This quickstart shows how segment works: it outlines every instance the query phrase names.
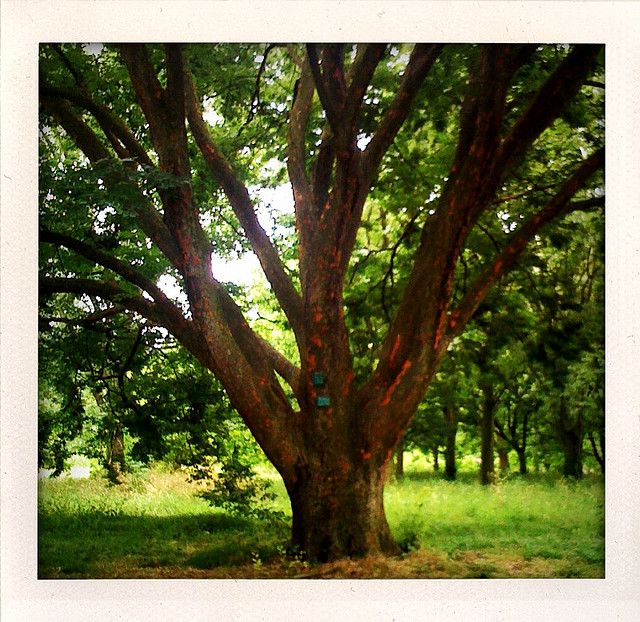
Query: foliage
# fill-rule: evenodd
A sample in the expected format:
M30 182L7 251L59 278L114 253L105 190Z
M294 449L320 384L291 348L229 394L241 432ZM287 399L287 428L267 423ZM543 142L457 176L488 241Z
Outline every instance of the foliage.
M115 323L107 326L104 334L87 331L50 330L42 335L40 360L46 362L41 372L40 434L40 466L56 468L56 475L64 470L64 461L73 453L81 453L105 463L108 457L109 441L116 421L126 427L126 459L129 464L161 459L177 467L188 466L194 479L207 479L215 486L205 495L216 505L241 511L259 513L261 502L268 497L267 487L254 473L255 466L265 460L262 453L238 416L233 412L215 378L186 355L184 351L156 329L140 324L137 331L132 326ZM66 387L71 396L67 403L61 403L59 392ZM65 365L59 365L61 351L66 353Z
M294 494L295 536L314 558L369 553L371 542L388 552L394 548L379 495L336 511L335 500L348 498L356 478L378 480L413 418L408 443L452 456L459 422L463 454L477 451L474 428L482 429L482 474L493 461L493 434L519 454L522 473L534 452L549 464L562 452L565 474L580 477L585 433L599 462L603 464L602 374L602 289L601 216L588 212L604 203L603 49L594 45L291 44L113 45L50 44L41 46L41 232L42 411L40 460L61 465L74 442L111 465L124 461L123 437L131 460L169 459L216 483L206 498L226 509L261 514L269 497L253 470L267 455L291 490L311 491L312 504ZM269 281L249 291L217 278L211 258L238 258L252 249ZM284 189L293 195L293 209L268 205L265 192ZM366 507L377 535L356 533L366 521L354 518ZM590 401L572 399L569 377L574 374Z

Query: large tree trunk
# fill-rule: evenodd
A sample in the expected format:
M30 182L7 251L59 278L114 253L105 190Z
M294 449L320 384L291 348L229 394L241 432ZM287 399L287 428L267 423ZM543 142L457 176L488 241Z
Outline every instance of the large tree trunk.
M481 454L480 477L481 483L484 485L490 484L494 479L494 435L493 431L494 423L493 411L486 411L482 413L481 422Z
M456 440L458 421L457 411L452 408L445 408L444 412L447 432L446 434L445 459L445 477L449 480L455 480L457 471L455 450L456 448Z
M527 462L526 455L528 435L529 412L526 409L523 416L522 431L522 438L520 446L516 449L518 454L519 464L519 471L521 475L527 475Z
M293 518L292 527L292 545L305 553L309 558L322 562L345 557L359 557L371 554L391 554L399 552L393 539L386 518L383 505L384 467L353 461L333 455L324 459L324 463L298 470L296 481L286 483L290 498Z
M589 439L592 449L594 455L601 469L603 476L605 472L605 459L603 435L598 432L599 449L592 431L589 434Z
M122 483L122 474L125 468L125 455L124 434L121 422L116 422L115 426L110 436L109 443L107 448L106 465L109 479L115 483Z
M583 474L582 449L582 442L580 437L573 431L568 431L563 442L564 459L563 468L564 477L581 478Z

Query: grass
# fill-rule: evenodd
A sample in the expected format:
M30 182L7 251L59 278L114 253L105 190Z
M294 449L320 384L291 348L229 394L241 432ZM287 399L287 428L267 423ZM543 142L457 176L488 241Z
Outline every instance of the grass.
M480 487L474 475L462 475L457 483L447 482L427 473L410 473L402 483L390 483L385 493L385 505L392 532L406 553L400 557L348 560L312 567L299 558L285 555L289 526L283 521L264 521L232 516L213 508L197 496L198 488L178 473L150 471L128 478L124 486L113 486L101 479L40 481L39 501L39 578L269 578L306 577L447 578L604 577L604 488L602 479L593 477L570 483L551 477L511 478L489 487ZM279 480L273 482L277 496L273 508L290 513L284 488Z
M514 565L524 570L526 576L559 576L602 577L604 572L604 492L602 479L589 479L568 483L560 479L544 478L525 479L516 477L489 487L480 487L474 479L466 478L454 483L432 478L408 479L400 485L388 487L385 497L388 518L396 540L411 550L431 551L450 562L463 561L469 567L455 569L466 576L509 577L514 575Z

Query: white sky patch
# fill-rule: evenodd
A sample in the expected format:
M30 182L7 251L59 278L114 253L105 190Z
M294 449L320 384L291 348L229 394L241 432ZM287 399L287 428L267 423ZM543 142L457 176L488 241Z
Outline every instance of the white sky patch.
M211 257L212 263L212 271L213 275L218 281L235 283L237 285L249 286L259 280L264 278L259 262L256 256L253 252L249 251L239 258L231 260L222 258L213 253Z
M362 134L358 137L357 144L357 145L360 151L364 151L364 150L371 140L373 136Z
M262 168L261 171L262 174L265 175L276 173L280 171L285 166L282 162L276 158L270 158Z
M158 287L171 299L185 306L188 304L188 298L177 280L171 274L164 274L159 279L157 283Z
M88 55L97 56L103 51L104 45L100 43L89 43L82 46L83 51Z
M294 214L294 205L292 187L288 184L284 184L273 188L262 188L257 191L258 198L257 213L260 224L264 227L267 232L276 231L278 227L276 220L279 215Z
M278 215L293 214L294 208L292 189L288 183L272 188L264 188L252 187L248 189L254 198L259 223L271 238L275 234L284 232L276 222ZM259 280L266 282L265 278L258 260L255 254L251 250L238 259L225 258L214 253L212 255L212 273L217 280L225 282L232 282L238 285L249 286ZM278 160L268 162L266 166L272 167L281 166Z
M430 203L437 199L440 195L436 192L435 191L431 191L431 192L425 203Z
M109 216L116 214L116 210L111 206L106 206L97 213L93 224L93 228L96 233L100 235L106 232L107 228L104 226Z
M83 293L80 297L73 300L73 306L87 313L92 313L95 311L94 306L89 296ZM69 276L71 277L75 276L72 272Z
M203 104L203 116L204 120L212 126L222 126L224 122L224 117L217 112L216 111L213 106L213 101L210 99L206 99Z

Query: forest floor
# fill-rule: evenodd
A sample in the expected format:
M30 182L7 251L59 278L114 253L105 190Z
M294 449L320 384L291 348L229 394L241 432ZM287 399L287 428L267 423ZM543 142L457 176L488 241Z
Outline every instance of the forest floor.
M41 480L39 494L39 579L88 578L432 578L604 578L604 479L592 476L575 483L549 476L512 477L482 488L473 474L462 474L458 482L447 482L432 473L411 473L400 483L389 483L385 492L385 506L392 531L405 553L395 558L375 557L316 565L286 554L289 525L286 520L260 520L230 515L208 505L182 474L151 470L129 476L124 485L114 486L101 479ZM288 505L283 485L276 481L274 509L288 513Z

